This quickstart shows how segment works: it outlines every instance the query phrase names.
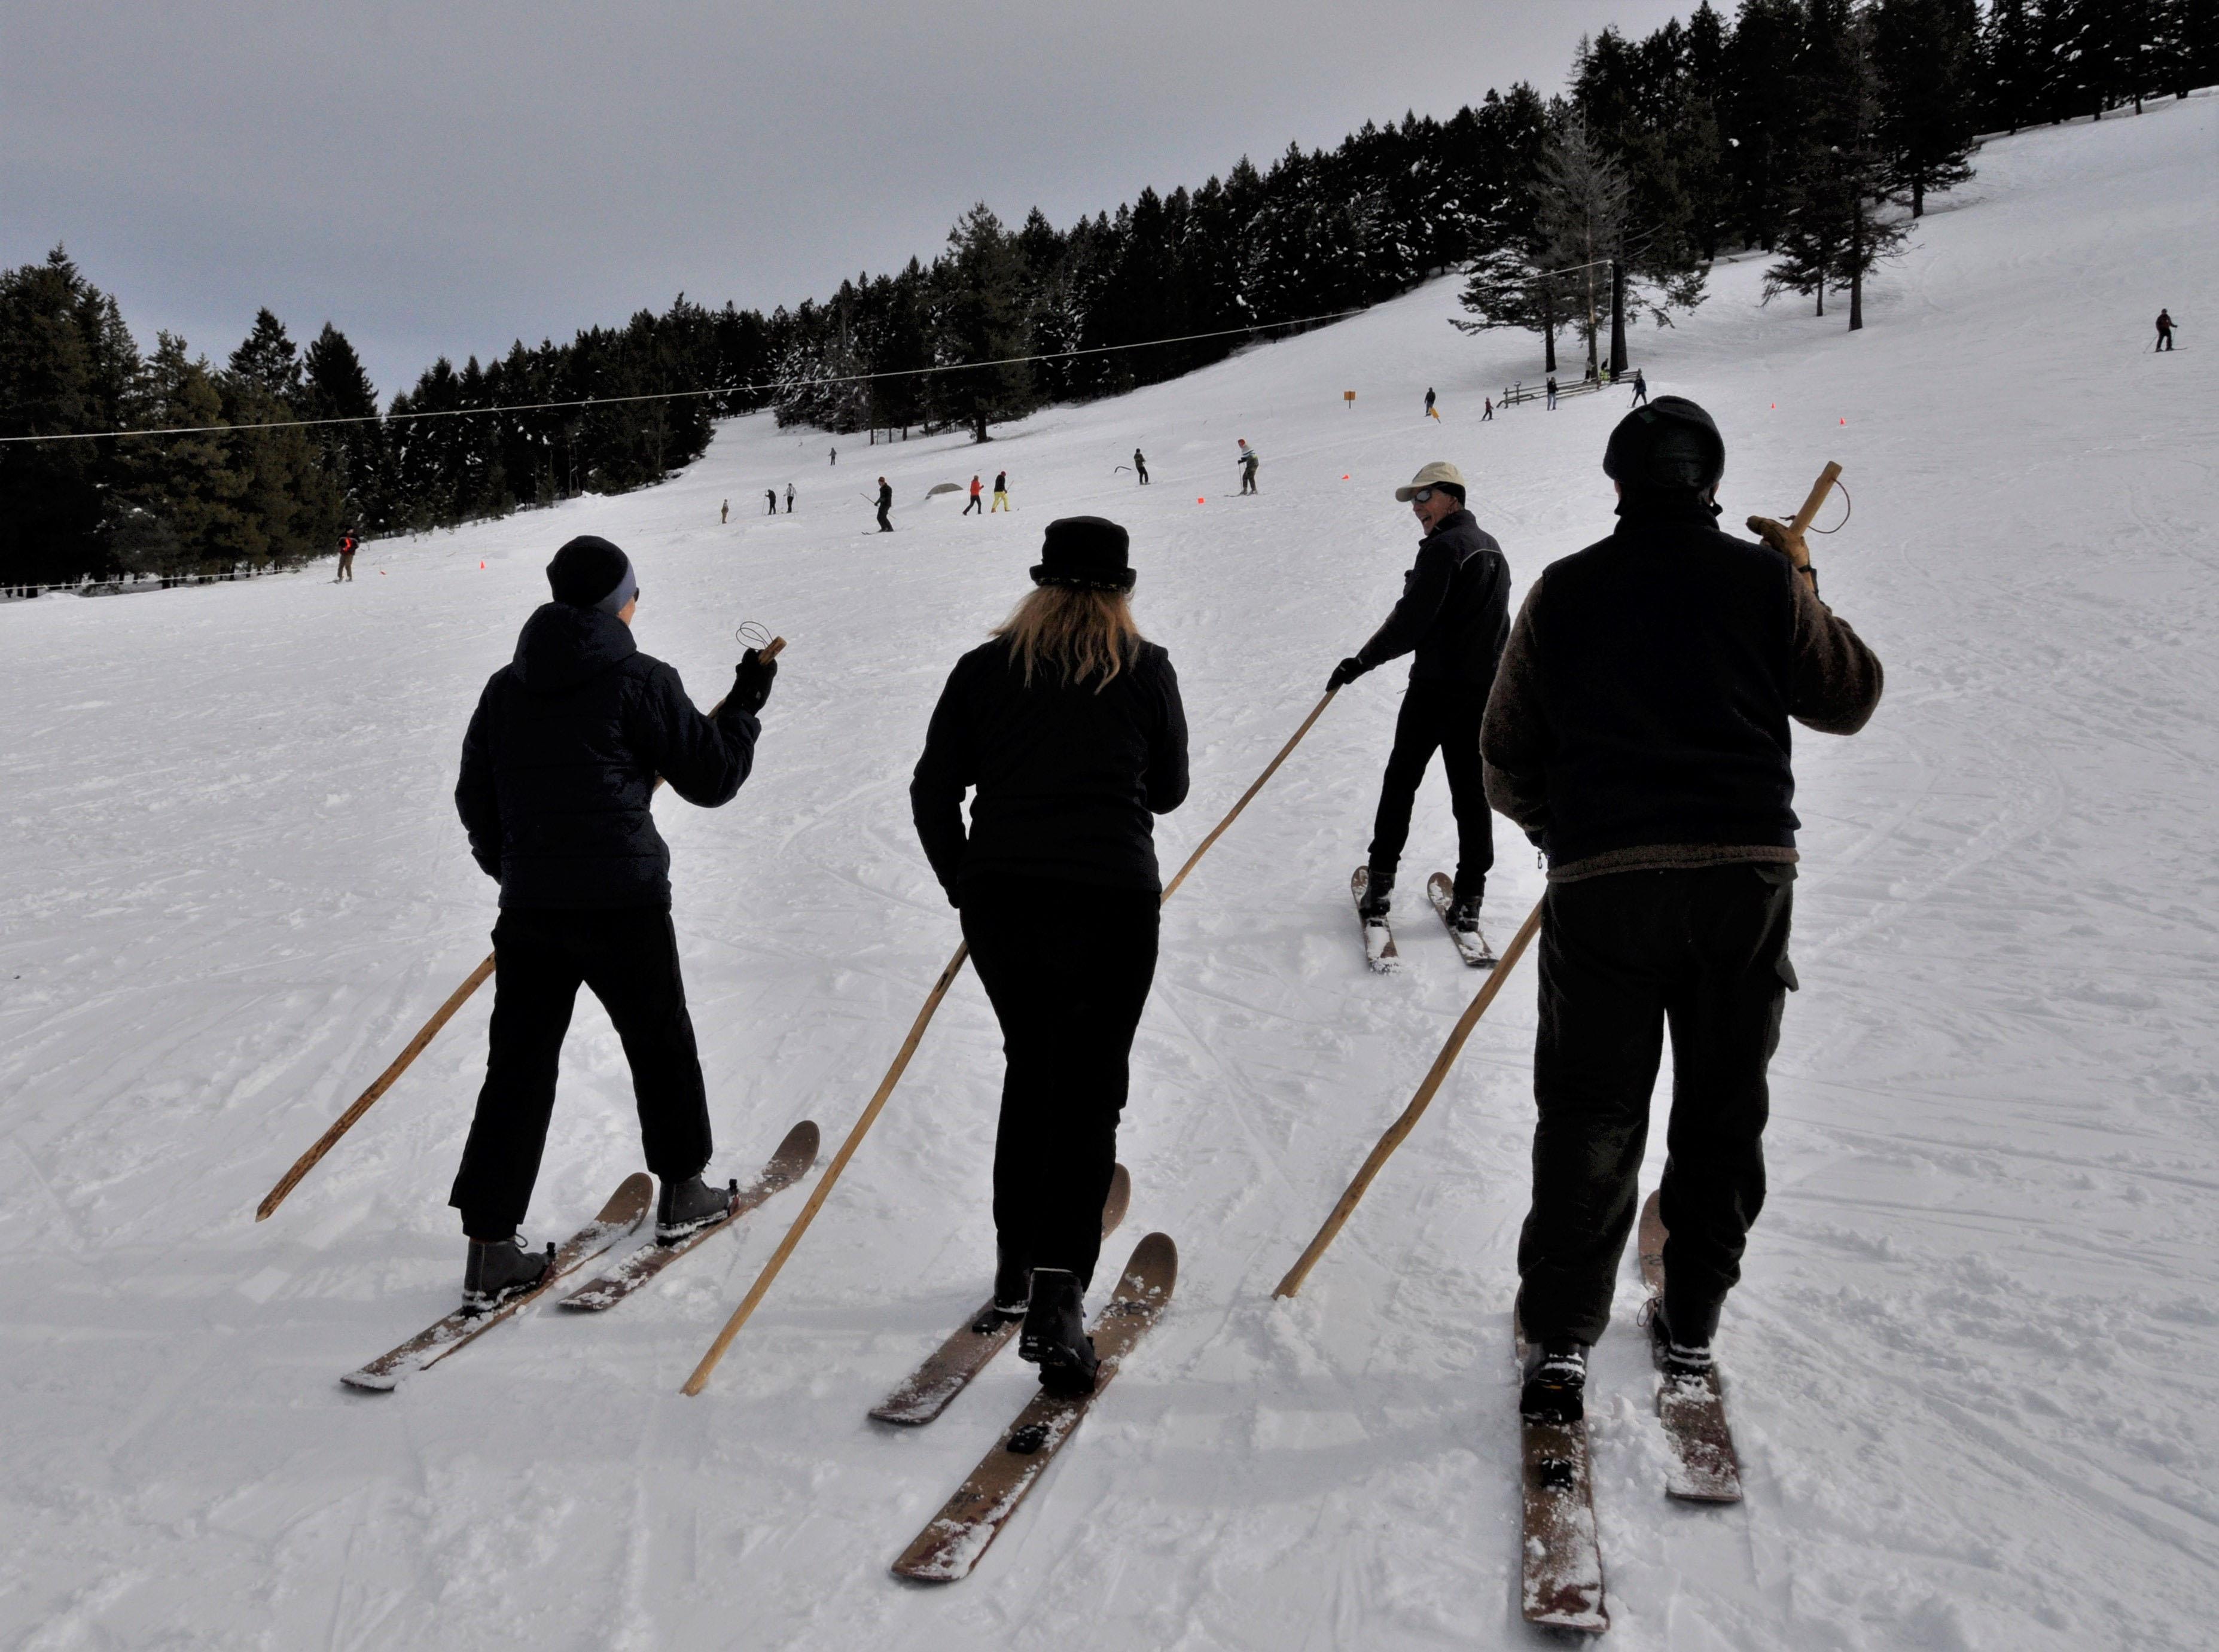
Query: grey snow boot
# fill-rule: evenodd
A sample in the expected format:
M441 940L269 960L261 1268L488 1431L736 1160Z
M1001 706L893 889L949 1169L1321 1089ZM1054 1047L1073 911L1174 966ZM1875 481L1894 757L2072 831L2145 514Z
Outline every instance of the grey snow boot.
M659 1196L656 1232L656 1242L667 1245L727 1218L737 1201L737 1182L732 1180L725 1189L711 1189L699 1174L680 1182L663 1181Z
M464 1312L479 1314L538 1286L554 1260L555 1246L550 1242L544 1252L530 1250L519 1234L492 1241L469 1240L463 1296Z

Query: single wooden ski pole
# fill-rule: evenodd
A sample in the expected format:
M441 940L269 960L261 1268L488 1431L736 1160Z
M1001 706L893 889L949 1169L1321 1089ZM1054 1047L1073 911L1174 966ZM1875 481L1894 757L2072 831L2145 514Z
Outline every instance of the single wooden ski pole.
M1412 1131L1457 1060L1466 1040L1538 931L1542 920L1543 904L1538 902L1457 1024L1408 1106L1376 1145L1321 1229L1274 1291L1275 1297L1291 1297L1297 1294L1308 1273L1343 1227L1386 1160Z
M458 1009L495 971L495 956L489 953L425 1024L384 1071L373 1082L277 1183L257 1208L256 1220L266 1220L305 1177L401 1075ZM765 661L774 658L786 644L782 637L774 637L759 655ZM712 717L723 707L721 700L710 714ZM658 775L656 788L664 784Z
M750 1318L829 1196L830 1190L880 1114L918 1045L927 1026L968 955L967 943L959 947L937 979L884 1078L788 1232L681 1388L685 1394L698 1397L737 1334ZM1203 856L1263 787L1320 717L1337 691L1330 689L1295 733L1165 887L1159 905L1169 898Z
M1803 505L1788 525L1791 535L1799 535L1806 532L1843 470L1839 464L1830 461L1824 467Z

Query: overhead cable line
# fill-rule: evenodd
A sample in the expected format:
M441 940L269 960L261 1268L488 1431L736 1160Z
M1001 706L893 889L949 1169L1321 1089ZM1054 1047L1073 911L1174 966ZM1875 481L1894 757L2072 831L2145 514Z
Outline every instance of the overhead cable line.
M713 388L488 407L270 421L251 424L130 429L0 437L0 444L22 444L319 427L620 405L655 401L711 397L750 391L783 393L818 386L860 382L1049 361L1190 342L1332 321L1364 313L1363 307L1334 313L1162 338L1012 357L979 362L943 363L924 367L767 382L742 382Z

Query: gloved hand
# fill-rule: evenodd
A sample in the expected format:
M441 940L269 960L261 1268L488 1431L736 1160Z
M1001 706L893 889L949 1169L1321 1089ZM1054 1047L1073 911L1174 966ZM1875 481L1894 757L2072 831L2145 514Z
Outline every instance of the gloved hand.
M1328 691L1337 691L1366 673L1371 668L1356 656L1350 656L1342 660L1333 669L1328 679Z
M1793 531L1787 525L1768 518L1752 516L1747 519L1747 527L1768 545L1784 555L1799 570L1810 567L1810 557L1805 537L1800 533Z
M734 683L728 702L751 714L759 711L767 701L779 668L776 660L762 660L757 649L750 648L743 655L736 669Z

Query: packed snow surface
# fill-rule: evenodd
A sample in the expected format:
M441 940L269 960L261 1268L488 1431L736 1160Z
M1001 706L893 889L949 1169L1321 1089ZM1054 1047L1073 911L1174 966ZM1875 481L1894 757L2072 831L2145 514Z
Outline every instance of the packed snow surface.
M572 533L609 535L639 564L638 638L714 701L750 618L790 639L752 780L721 813L660 804L724 1174L748 1175L802 1116L837 1142L861 1110L959 932L910 829L905 784L945 672L1016 600L1051 516L1103 512L1132 529L1141 622L1177 660L1194 730L1194 796L1159 832L1175 864L1258 773L1394 599L1415 533L1389 489L1437 456L1461 463L1520 581L1611 525L1600 454L1623 390L1478 420L1481 394L1538 371L1533 339L1452 333L1454 281L1119 401L1044 412L976 450L955 435L880 447L737 419L687 473L653 490L365 550L351 587L309 574L234 587L0 610L0 1643L57 1647L1519 1647L1517 1451L1508 1312L1529 1135L1530 963L1297 1301L1270 1295L1477 985L1421 899L1403 903L1399 975L1368 972L1348 900L1399 696L1399 667L1348 690L1170 905L1121 1149L1136 1191L1111 1264L1152 1227L1178 1238L1183 1276L1169 1314L968 1581L927 1591L886 1570L1033 1388L1008 1357L929 1430L882 1432L864 1413L978 1301L991 1266L987 1170L999 1074L997 1030L973 978L959 981L874 1133L703 1398L678 1387L801 1202L788 1192L607 1317L533 1311L384 1397L336 1380L453 1305L463 1243L445 1197L481 1075L490 993L482 993L270 1222L253 1205L486 952L495 891L470 864L450 798L463 724ZM1855 519L1817 549L1825 593L1886 661L1887 699L1858 738L1801 737L1796 995L1775 1071L1771 1194L1720 1338L1749 1500L1727 1511L1669 1504L1631 1261L1594 1374L1594 1463L1615 1645L1632 1649L2208 1647L2219 1581L2219 880L2218 490L2219 98L1995 142L1872 290L1864 333L1761 295L1757 261L1721 266L1698 314L1633 341L1652 386L1707 405L1729 441L1726 516L1789 512L1827 458L1844 464ZM639 1163L626 1070L606 1018L582 996L529 1235L567 1237ZM1504 822L1485 920L1500 946L1540 891L1532 854ZM1437 769L1405 865L1413 894L1453 848ZM1007 467L1016 512L979 519L929 488ZM1259 497L1235 498L1238 437L1264 451ZM864 495L885 473L898 531L875 535ZM2148 353L2160 304L2182 320L2179 353ZM769 520L748 507L792 479L799 508ZM1141 445L1154 485L1115 471Z

